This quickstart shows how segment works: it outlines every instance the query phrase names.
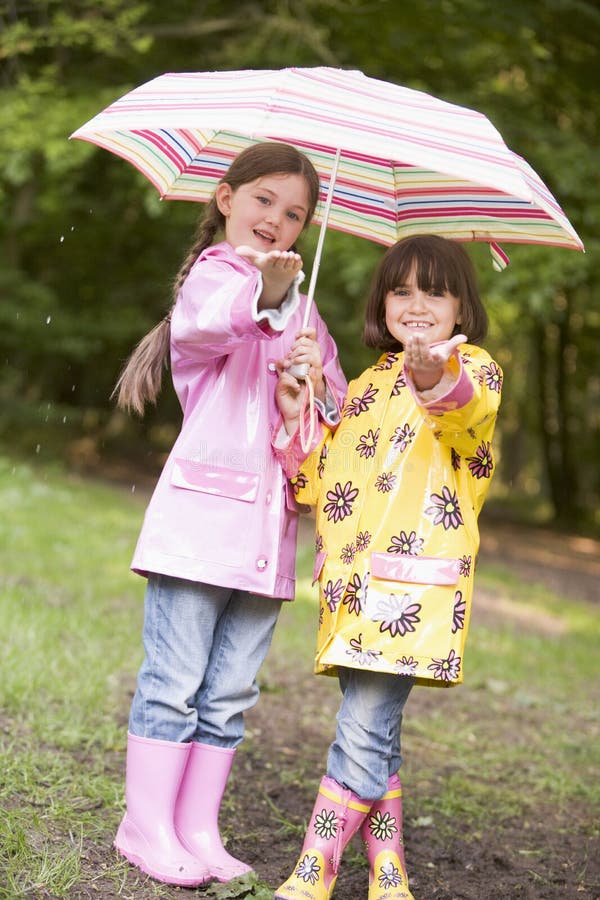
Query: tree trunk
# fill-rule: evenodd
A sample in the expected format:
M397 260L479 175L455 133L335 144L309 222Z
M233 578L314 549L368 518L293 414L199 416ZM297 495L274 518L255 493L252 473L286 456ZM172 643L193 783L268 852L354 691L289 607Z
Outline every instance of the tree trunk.
M558 321L558 336L556 382L557 418L558 425L557 444L557 454L560 464L559 478L554 503L558 518L571 525L576 523L579 517L579 482L572 436L569 425L571 418L570 378L567 364L569 347L571 343L571 298L567 291L564 296L566 304Z
M542 468L553 510L553 521L571 525L577 522L580 512L578 499L579 495L578 473L574 461L572 438L569 430L570 408L569 379L566 363L567 349L570 342L569 307L567 302L566 308L558 318L551 322L537 321L532 331L532 349L537 379L538 425L541 442Z

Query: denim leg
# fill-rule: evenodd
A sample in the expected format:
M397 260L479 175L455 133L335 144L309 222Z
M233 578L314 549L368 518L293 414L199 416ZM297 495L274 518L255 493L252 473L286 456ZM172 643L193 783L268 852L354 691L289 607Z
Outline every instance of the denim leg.
M369 799L379 799L386 793L389 776L397 772L401 765L400 736L403 709L414 682L410 677L355 669L339 668L339 680L343 698L337 717L336 737L330 748L328 756L327 774L362 798Z
M232 748L240 744L244 734L244 712L256 704L259 696L259 689L256 678L270 646L282 601L241 591L235 591L221 617L216 630L210 657L204 681L194 701L198 715L196 730L192 739L203 743Z
M198 705L203 702L203 693L220 698L219 716L214 722L212 743L228 747L235 746L243 738L243 710L256 703L258 688L251 695L246 684L248 671L256 673L267 652L281 602L267 598L256 598L245 592L159 575L149 575L146 591L143 634L145 656L138 674L137 688L131 707L129 726L131 733L142 737L179 742L189 741L196 735L200 714L206 714ZM255 612L256 628L267 644L261 654L259 635L244 633L242 621L249 627L244 602L246 598ZM222 682L211 686L209 682L215 673L215 660L221 660L221 676L218 668L215 676Z

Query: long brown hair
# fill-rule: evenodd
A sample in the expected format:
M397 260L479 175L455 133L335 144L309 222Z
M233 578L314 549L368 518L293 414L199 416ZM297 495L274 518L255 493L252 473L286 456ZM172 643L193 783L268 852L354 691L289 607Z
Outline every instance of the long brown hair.
M388 292L405 283L414 266L418 288L424 291L431 289L449 292L460 300L460 326L455 326L454 333L465 333L470 343L477 344L483 340L487 332L488 318L478 291L475 269L468 253L460 243L434 234L423 234L402 239L386 251L373 277L366 309L363 339L367 346L382 350L402 350L402 345L389 331L386 325L385 299Z
M171 313L180 289L202 251L212 244L218 232L224 228L225 220L213 195L206 207L194 238L193 243L174 280L172 303L167 314L136 346L126 363L111 395L117 398L117 404L120 408L143 415L146 402L155 403L161 389L163 369L167 367L170 347L170 325ZM309 197L309 209L303 229L307 228L313 216L319 197L319 177L309 158L291 145L277 142L260 142L247 148L236 157L219 183L227 183L234 191L241 186L268 175L299 174L306 179Z

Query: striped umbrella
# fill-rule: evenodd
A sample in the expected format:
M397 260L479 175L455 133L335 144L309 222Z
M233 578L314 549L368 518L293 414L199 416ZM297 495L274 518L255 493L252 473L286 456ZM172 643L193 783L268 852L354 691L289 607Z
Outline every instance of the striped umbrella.
M326 226L388 245L414 233L435 233L460 241L488 241L497 269L508 261L498 241L552 245L583 250L583 244L554 197L532 168L508 148L492 123L479 112L440 100L431 95L365 76L362 72L317 67L163 74L118 99L71 135L98 145L133 163L156 187L163 198L207 202L235 156L249 144L265 139L291 142L309 156L321 176L322 202L313 221L322 223L309 292L310 304Z

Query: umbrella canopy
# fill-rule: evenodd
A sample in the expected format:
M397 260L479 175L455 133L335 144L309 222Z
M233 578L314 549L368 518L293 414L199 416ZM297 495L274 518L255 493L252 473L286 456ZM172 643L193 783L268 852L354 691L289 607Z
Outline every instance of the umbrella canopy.
M460 241L512 242L542 244L583 249L582 242L547 187L528 164L506 146L500 134L484 115L420 92L368 77L360 72L317 67L171 74L162 75L129 92L74 132L72 137L90 141L130 161L154 184L163 198L207 202L235 156L250 143L265 139L291 142L306 153L319 171L324 188L331 187L330 208L320 207L314 221L326 220L330 227L388 245L405 236L427 231Z

